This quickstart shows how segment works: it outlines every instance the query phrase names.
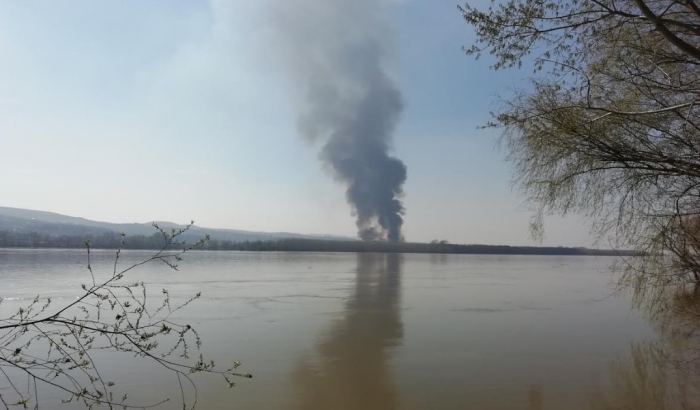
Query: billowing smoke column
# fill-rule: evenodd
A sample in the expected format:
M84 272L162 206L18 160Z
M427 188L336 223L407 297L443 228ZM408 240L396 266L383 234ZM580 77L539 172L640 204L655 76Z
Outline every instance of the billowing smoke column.
M274 7L275 25L280 28L279 45L282 53L288 57L285 67L290 67L301 110L298 121L299 130L307 139L325 141L319 157L333 177L347 186L346 198L353 209L360 237L365 240L400 241L404 210L401 202L402 186L406 179L406 167L400 160L389 155L393 134L402 109L402 95L388 72L391 38L390 25L382 18L391 0L288 0L277 3Z

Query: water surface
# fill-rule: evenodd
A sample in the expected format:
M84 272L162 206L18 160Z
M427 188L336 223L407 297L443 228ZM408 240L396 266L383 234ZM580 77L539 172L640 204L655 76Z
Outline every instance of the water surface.
M658 338L652 325L631 309L628 295L613 293L609 268L614 259L601 257L283 253L195 252L188 255L178 273L158 264L146 265L133 272L130 281L144 281L154 293L167 288L175 299L184 300L200 290L203 297L181 313L177 320L194 325L204 340L203 351L223 364L242 361L244 370L254 374L254 379L238 379L236 388L228 390L221 379L198 377L199 408L210 409L446 409L590 409L600 402L596 395L614 385L611 368L629 359L633 346ZM0 250L0 294L4 311L17 308L38 294L68 301L80 294L80 284L91 280L85 268L85 252L76 250ZM173 397L163 408L179 408L176 378L154 367L121 358L103 358L103 369L135 398ZM99 278L111 274L112 252L93 252L93 264ZM126 266L148 256L148 252L125 252L119 266ZM56 395L44 392L42 403L56 403Z

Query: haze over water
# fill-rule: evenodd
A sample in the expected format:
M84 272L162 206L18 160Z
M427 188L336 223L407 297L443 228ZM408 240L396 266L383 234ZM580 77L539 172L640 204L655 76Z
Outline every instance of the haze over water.
M225 367L237 359L243 362L242 370L255 374L253 379L237 380L237 386L229 391L221 379L197 376L200 408L209 409L456 409L587 409L614 381L611 364L627 362L632 346L658 339L652 325L631 309L628 295L611 295L610 258L435 255L195 252L188 254L178 273L154 263L136 270L128 282L145 280L152 293L167 289L180 301L201 290L203 297L182 311L179 321L192 324L202 336L204 353ZM80 284L88 280L83 250L0 250L0 271L4 286L2 309L17 309L43 289L51 289L42 296L71 299L80 293ZM125 355L105 358L101 370L128 389L132 398L179 397L176 380L154 367L136 364ZM112 252L94 252L97 274L109 275ZM147 256L148 252L125 252L120 263L136 262ZM41 398L52 409L61 398L47 391ZM176 400L163 408L179 408Z

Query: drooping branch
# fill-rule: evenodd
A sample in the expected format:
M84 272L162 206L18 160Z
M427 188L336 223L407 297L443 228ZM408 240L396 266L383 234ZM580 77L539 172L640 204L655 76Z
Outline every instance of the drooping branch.
M459 8L466 22L475 28L475 41L466 49L469 54L490 53L495 57L494 69L520 66L524 61L536 68L530 86L504 99L502 107L487 126L501 128L504 132L502 142L513 168L515 184L534 206L533 233L542 233L543 215L577 213L587 218L599 240L622 247L633 247L645 256L626 266L622 282L630 283L646 295L649 288L680 287L699 282L700 274L700 248L696 239L700 234L700 190L700 128L697 101L700 91L700 11L694 0L508 0L481 10L469 5Z

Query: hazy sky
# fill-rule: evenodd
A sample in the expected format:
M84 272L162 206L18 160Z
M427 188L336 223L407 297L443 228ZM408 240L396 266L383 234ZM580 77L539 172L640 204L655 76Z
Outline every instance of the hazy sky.
M297 136L294 104L284 64L274 43L274 19L268 18L276 0L147 1L4 1L0 1L0 166L0 205L56 212L110 222L195 221L202 226L254 230L355 235L356 228L344 196L345 188L333 182L321 168L317 146ZM476 61L462 53L461 47L469 43L472 34L457 9L458 0L395 0L389 14L396 31L396 69L405 104L393 152L407 164L405 234L408 240L421 241L442 238L459 243L537 244L528 237L529 211L511 187L509 169L496 145L498 133L476 129L496 106L496 96L524 83L528 70L491 73L488 58ZM576 217L549 219L544 244L576 246L592 244L585 226Z

